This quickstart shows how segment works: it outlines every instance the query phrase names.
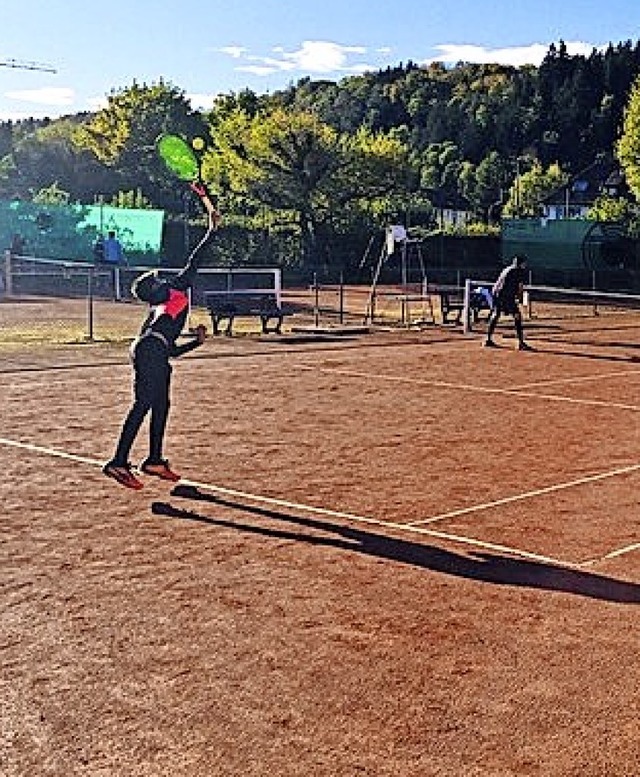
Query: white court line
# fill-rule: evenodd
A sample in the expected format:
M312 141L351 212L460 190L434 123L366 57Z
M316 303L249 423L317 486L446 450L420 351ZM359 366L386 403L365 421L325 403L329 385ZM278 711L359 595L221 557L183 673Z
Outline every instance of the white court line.
M614 550L602 556L581 562L578 566L583 567L592 566L598 563L625 555L640 550L640 543L634 543L628 546Z
M339 519L355 523L370 525L464 545L483 550L519 557L540 563L570 568L577 568L578 564L565 560L549 557L513 547L474 539L466 536L432 530L417 526L387 521L346 512L333 510L251 493L203 482L182 478L181 483L226 496L262 504ZM92 458L72 454L53 448L0 437L0 444L32 452L99 467L103 467L103 462Z
M576 376L568 378L560 378L552 380L534 382L514 385L514 388L518 390L546 386L594 381L598 381L602 379L640 374L640 370L632 369L628 370L582 376Z
M428 380L403 376L384 375L353 370L312 366L301 364L299 368L303 370L320 372L370 380L375 380L416 385L436 387L487 394L502 395L581 405L628 410L636 412L640 411L639 405L583 398L574 398L557 395L523 391L516 388L510 389L495 387L486 387L469 384L448 382L437 380Z
M630 465L605 472L587 476L518 494L481 504L474 505L440 514L423 520L411 522L407 525L423 525L460 516L482 511L512 503L529 499L599 481L633 472L640 471L640 463Z
M101 466L105 463L92 458L80 456L48 447L14 440L2 437L0 437L0 445L22 449L32 452L51 456L94 466Z
M436 538L495 552L513 555L542 563L573 568L577 567L577 563L542 555L512 547L480 540L461 535L427 529L411 523L398 523L350 513L312 506L290 501L250 493L187 479L182 479L181 483L228 496L293 510L345 520L356 523L362 523L407 533Z

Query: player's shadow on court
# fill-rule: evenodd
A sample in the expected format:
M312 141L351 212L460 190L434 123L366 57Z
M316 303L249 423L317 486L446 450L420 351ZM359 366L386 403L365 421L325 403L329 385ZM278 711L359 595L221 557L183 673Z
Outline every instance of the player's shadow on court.
M152 509L153 514L194 521L268 537L325 546L385 559L450 575L491 584L524 587L560 592L617 603L640 604L640 585L566 567L486 552L457 553L432 546L394 538L352 527L245 504L205 493L191 486L179 485L172 491L171 495L234 509L260 517L292 524L305 530L324 534L289 531L272 526L256 525L207 516L163 502L153 502Z
M640 359L640 355L628 352L640 350L640 345L632 342L615 340L570 339L565 341L543 336L535 336L534 345L541 344L537 349L547 355L553 355L599 361L606 361L628 363L637 363ZM568 350L572 347L588 347L592 350L587 352L583 350L577 351ZM627 353L611 353L611 349L622 349ZM563 345L564 347L554 349L554 345ZM609 352L604 352L604 349L609 349Z

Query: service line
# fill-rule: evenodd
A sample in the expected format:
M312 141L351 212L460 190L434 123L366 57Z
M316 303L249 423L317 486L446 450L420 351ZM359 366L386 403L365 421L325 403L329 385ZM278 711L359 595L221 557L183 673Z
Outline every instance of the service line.
M620 409L636 412L640 411L640 405L584 398L573 398L560 395L523 391L517 388L507 388L479 386L471 384L407 377L365 372L347 369L322 367L300 364L299 369L362 379L369 381L373 380L441 388L486 394L507 396L605 408L610 409Z

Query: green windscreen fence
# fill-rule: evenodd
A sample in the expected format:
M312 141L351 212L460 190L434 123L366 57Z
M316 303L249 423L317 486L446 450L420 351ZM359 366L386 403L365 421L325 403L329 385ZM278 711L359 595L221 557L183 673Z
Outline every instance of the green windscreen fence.
M561 270L602 270L623 267L629 260L628 246L620 224L574 219L566 220L528 219L504 219L502 223L502 243L503 261L517 254L523 254L527 256L529 267L533 269L537 267L553 268Z
M104 235L111 230L115 232L123 247L129 263L157 264L160 258L163 232L164 211L120 208L104 205L41 205L13 200L0 202L0 250L12 248L18 253L46 258L92 261L94 244L99 235Z

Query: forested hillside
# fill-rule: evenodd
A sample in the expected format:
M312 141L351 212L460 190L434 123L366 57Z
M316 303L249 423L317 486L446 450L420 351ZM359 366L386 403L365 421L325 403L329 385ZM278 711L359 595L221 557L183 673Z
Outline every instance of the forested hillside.
M438 215L453 204L471 212L477 230L497 228L496 217L513 197L514 181L529 173L539 176L537 192L560 184L604 154L614 158L630 96L640 70L640 42L621 42L587 56L569 56L562 41L551 45L541 66L514 67L461 63L449 69L438 63L423 67L412 62L334 82L306 79L270 95L248 91L220 95L205 114L193 110L181 87L169 83L137 84L113 91L104 110L55 120L0 123L0 197L49 202L107 202L138 207L159 206L180 220L191 217L181 191L160 166L153 150L154 138L164 130L206 140L202 175L219 192L226 217L229 262L240 254L250 260L254 254L287 263L287 254L304 257L334 254L336 245L361 247L366 236L386 223L402 222L425 233L444 226Z
M463 159L478 165L492 150L507 158L527 153L535 155L544 166L557 161L567 172L576 171L587 165L601 152L610 152L620 131L622 114L632 83L640 72L640 41L634 44L629 41L600 52L594 50L589 57L568 55L564 44L552 45L540 67L513 68L499 65L461 64L451 69L435 64L424 69L413 63L384 71L345 79L339 83L304 81L272 97L271 101L292 108L314 110L322 120L342 131L354 133L361 125L375 130L396 131L407 141L413 153L422 153L432 144L454 141Z

